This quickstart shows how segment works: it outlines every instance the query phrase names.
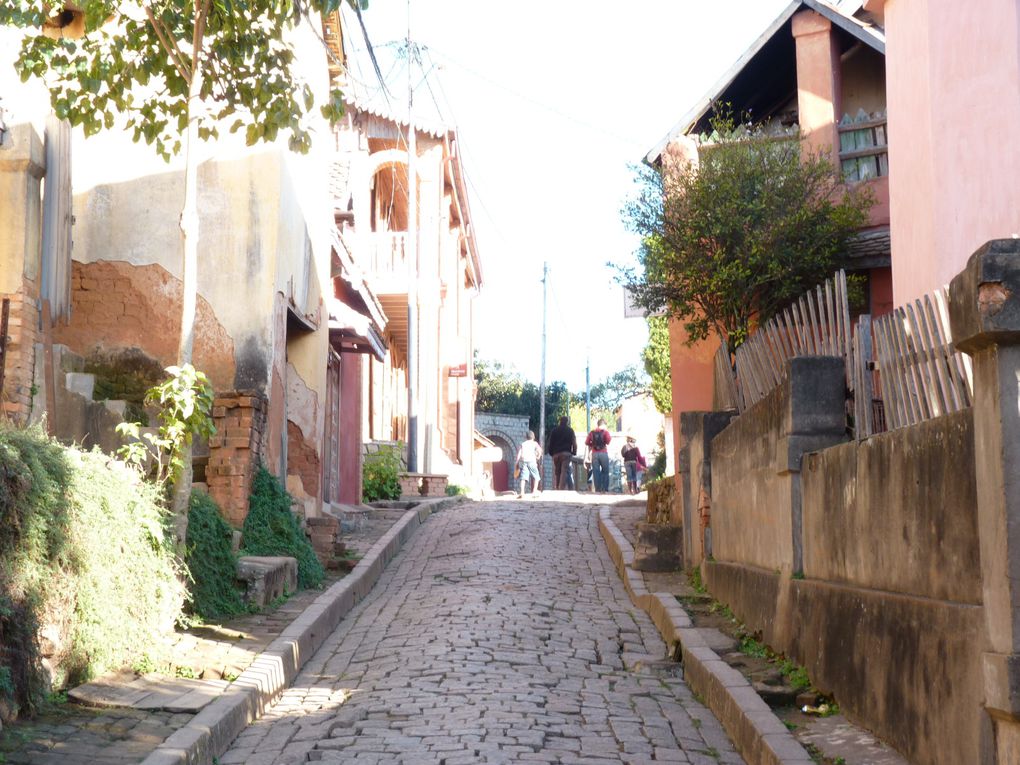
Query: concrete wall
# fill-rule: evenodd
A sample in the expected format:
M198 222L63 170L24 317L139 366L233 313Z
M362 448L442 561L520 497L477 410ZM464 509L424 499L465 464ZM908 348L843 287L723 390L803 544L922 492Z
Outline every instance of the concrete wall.
M32 410L32 385L35 372L35 345L39 318L36 300L39 296L42 216L40 181L45 170L45 158L42 137L31 123L10 126L0 147L0 298L10 299L8 333L3 394L0 404L3 413L20 423L27 422Z
M802 477L804 533L804 577L817 579L959 603L981 605L980 560L975 511L974 436L972 411L968 409L912 427L882 434L859 443L853 442L805 456Z
M950 0L885 0L884 8L887 37L891 198L894 294L898 305L946 284L963 266L969 254L988 239L1020 233L1020 154L1012 149L1007 126L1020 124L1020 8L1015 0L987 0L976 10L963 13ZM869 8L883 5L871 0Z
M712 538L714 558L703 564L708 589L776 650L805 666L818 689L833 694L844 712L920 764L979 762L984 716L981 653L985 638L977 515L974 420L970 410L878 436L814 451L802 425L810 420L797 413L805 382L794 371L789 381L731 423L711 443L712 497ZM831 416L843 418L842 401L830 403ZM799 359L809 367L827 359Z

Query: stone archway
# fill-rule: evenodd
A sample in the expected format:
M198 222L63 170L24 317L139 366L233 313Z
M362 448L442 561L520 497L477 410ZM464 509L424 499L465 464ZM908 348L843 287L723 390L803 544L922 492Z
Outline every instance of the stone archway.
M476 412L475 427L477 431L491 440L504 450L504 463L508 480L508 488L513 489L512 478L514 465L519 447L526 438L526 434L529 428L529 419L527 415L514 415L483 412ZM494 489L498 491L496 487L494 474Z

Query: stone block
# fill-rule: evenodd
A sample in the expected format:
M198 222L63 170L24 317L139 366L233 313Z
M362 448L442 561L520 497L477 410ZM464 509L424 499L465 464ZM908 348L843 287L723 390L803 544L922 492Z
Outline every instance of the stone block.
M295 558L281 556L275 557L246 556L239 558L237 566L237 578L246 585L245 598L247 602L261 607L281 597L297 591L297 562Z
M680 568L682 563L682 527L678 525L666 525L647 523L639 523L637 527L637 543L635 547L632 568L638 571L650 571L655 572L674 571Z

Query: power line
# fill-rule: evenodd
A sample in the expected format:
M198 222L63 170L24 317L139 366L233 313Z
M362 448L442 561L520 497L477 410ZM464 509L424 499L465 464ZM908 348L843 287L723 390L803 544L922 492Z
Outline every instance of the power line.
M644 144L632 138L623 136L599 126L594 125L562 111L533 97L518 91L485 75L438 50L431 48L440 56L450 63L481 80L522 100L530 103L562 119L573 123L586 129L612 138L617 141L642 149L646 148Z

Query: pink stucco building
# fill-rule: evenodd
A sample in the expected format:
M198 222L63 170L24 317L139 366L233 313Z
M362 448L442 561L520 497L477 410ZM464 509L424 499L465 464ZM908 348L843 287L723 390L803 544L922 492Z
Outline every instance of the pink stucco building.
M886 135L886 105L885 36L878 17L861 8L840 10L816 0L793 0L703 98L693 105L675 126L646 156L647 163L660 166L676 159L697 161L701 134L708 131L714 103L727 103L736 112L778 130L797 130L807 151L824 154L838 164L851 182L869 184L875 199L868 224L845 257L845 268L867 278L867 309L874 317L889 312L893 306L889 186L891 178ZM679 444L679 412L713 409L713 357L719 342L711 339L688 348L681 323L673 321L670 332L672 387L674 411L674 437Z
M892 282L897 305L946 284L962 268L970 254L986 240L1020 235L1020 156L1011 140L1020 121L1020 5L1014 0L986 0L973 9L943 0L869 0L863 6L885 26L889 40L887 56L887 90L889 102L891 228L895 251Z

